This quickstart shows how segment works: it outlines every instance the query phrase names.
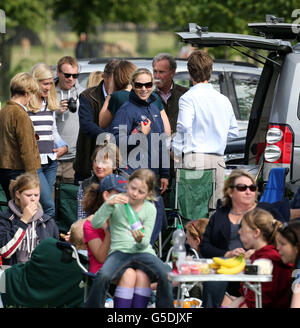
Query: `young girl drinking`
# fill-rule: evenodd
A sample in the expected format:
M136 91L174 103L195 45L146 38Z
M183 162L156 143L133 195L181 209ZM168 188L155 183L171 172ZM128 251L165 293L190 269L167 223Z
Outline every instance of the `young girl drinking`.
M37 175L29 173L25 173L20 175L10 183L9 189L12 199L9 201L7 210L0 213L0 255L2 256L4 264L8 265L12 265L20 262L25 263L30 257L32 252L39 242L49 237L59 238L59 232L54 219L44 213L39 203L40 195L40 183Z
M279 252L280 256L282 260L285 264L293 264L296 270L292 273L296 273L293 277L297 278L293 281L292 288L293 293L290 308L300 308L300 292L299 294L300 286L299 280L300 264L300 220L295 220L285 224L279 229L279 233L277 237L277 248Z
M241 227L239 231L240 237L243 244L246 249L254 249L255 251L250 258L251 262L253 262L258 259L268 259L272 261L273 267L272 273L273 277L272 281L262 283L262 303L264 308L285 308L289 307L290 300L289 299L291 284L291 266L285 265L281 260L278 252L275 247L276 237L278 229L281 225L280 221L275 220L271 214L263 209L256 208L253 210L246 213L243 217ZM242 296L233 301L228 307L246 307L251 308L255 307L255 293L247 288L242 284L241 292Z
M153 280L158 280L156 307L173 307L172 285L166 274L172 270L168 265L164 263L156 256L154 251L150 244L150 240L156 217L156 208L152 201L155 194L155 184L156 178L154 172L148 169L138 169L132 173L129 179L126 194L119 194L109 197L95 214L92 220L92 224L93 228L100 228L110 218L110 223L111 243L108 257L101 269L97 273L85 307L104 307L106 293L111 281L120 277L125 270L129 267L142 270ZM129 300L132 295L132 303L136 303L135 298L140 299L137 301L147 304L151 292L148 288L140 291L137 295L131 290L123 290L118 293L120 298ZM125 206L128 202L137 214L144 227L144 233L139 230L132 231L128 222Z

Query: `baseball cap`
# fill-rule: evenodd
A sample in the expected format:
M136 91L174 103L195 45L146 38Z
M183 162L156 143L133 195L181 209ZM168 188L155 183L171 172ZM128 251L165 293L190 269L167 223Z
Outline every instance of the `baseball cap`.
M101 193L105 191L108 191L114 189L120 192L126 192L126 187L128 180L122 176L120 175L114 174L110 174L112 175L105 176L101 181L99 185L99 189Z

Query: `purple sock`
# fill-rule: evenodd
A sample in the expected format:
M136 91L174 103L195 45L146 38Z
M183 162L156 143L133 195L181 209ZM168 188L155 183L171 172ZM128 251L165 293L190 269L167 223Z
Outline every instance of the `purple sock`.
M117 286L117 287L114 294L114 308L131 308L133 295L134 289L132 288L123 287Z
M146 288L136 287L134 290L133 298L132 303L132 308L147 308L148 303L151 295L151 288Z

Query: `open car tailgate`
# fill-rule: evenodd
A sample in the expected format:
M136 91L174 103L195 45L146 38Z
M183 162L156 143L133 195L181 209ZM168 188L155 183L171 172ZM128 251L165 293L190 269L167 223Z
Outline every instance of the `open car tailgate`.
M175 34L179 35L183 42L198 46L199 47L205 47L228 46L241 46L250 48L267 50L272 51L281 51L287 53L292 51L292 46L290 42L278 39L270 39L263 37L251 35L230 33L208 32L206 29L199 26L194 23L189 23L189 32L178 32Z

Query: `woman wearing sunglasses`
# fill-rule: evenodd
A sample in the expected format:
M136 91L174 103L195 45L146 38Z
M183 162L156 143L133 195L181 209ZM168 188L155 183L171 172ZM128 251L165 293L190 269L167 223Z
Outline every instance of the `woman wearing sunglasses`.
M274 218L280 221L288 221L290 216L290 211L288 202L277 202L272 204L266 203L257 203L257 189L254 178L247 172L240 170L234 170L225 181L223 191L223 198L221 204L216 211L211 217L200 245L200 251L203 257L207 258L218 257L223 257L227 258L237 256L244 253L247 258L252 254L252 250L246 251L240 239L239 233L240 225L243 215L256 207L263 208L272 214ZM238 290L240 285L236 283L218 282L205 282L203 288L204 297L203 302L204 307L220 307L226 291L229 289L229 295L239 296Z
M279 232L277 239L277 248L282 261L286 264L290 263L294 264L295 271L293 271L292 277L295 279L292 285L292 291L293 293L291 303L291 308L300 308L300 220L296 220L288 223L284 223Z
M166 145L167 134L166 134L160 110L157 106L157 97L152 94L154 85L152 72L145 68L139 68L132 73L130 83L132 88L129 94L129 100L122 105L116 113L112 125L112 130L117 143L123 156L123 165L129 175L138 168L148 168L153 170L159 182L158 183L157 198L156 204L157 212L157 218L151 240L152 245L156 240L161 229L162 222L166 222L163 200L160 195L168 188L169 168L169 163L163 156L167 157L168 152Z
M123 104L129 100L129 94L132 89L132 85L130 81L131 76L137 67L132 62L125 60L121 60L117 65L114 71L113 75L114 87L115 91L111 94L107 96L104 103L99 116L99 124L101 128L106 128L110 126L115 115L118 110ZM164 124L165 132L169 135L171 135L171 130L169 120L162 103L160 99L155 92L153 95L157 98L155 101L156 106L160 109L160 114Z

